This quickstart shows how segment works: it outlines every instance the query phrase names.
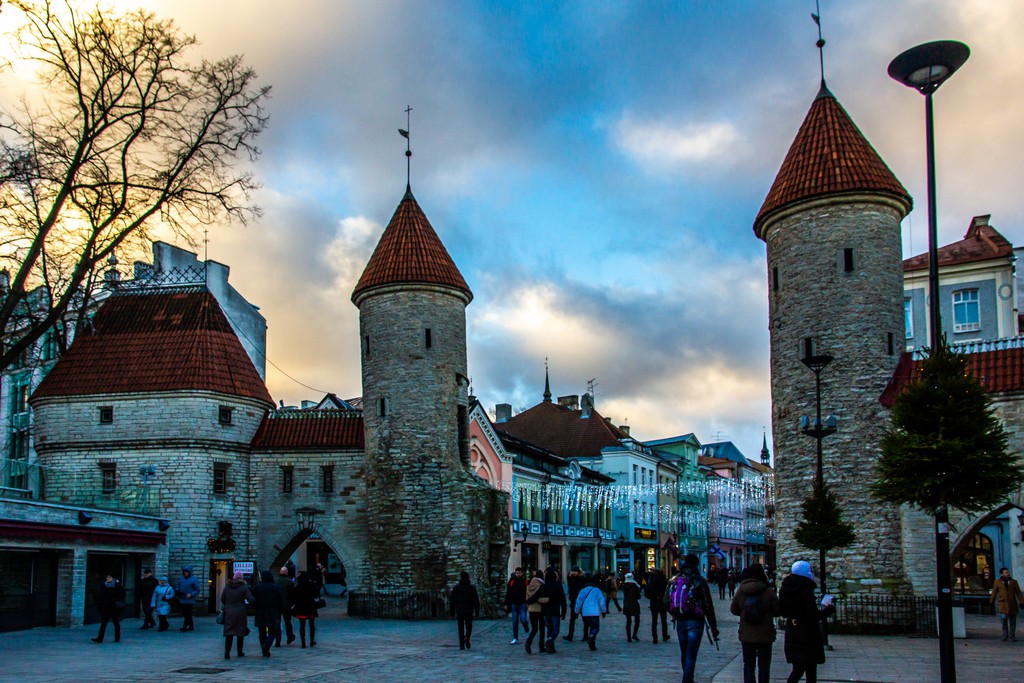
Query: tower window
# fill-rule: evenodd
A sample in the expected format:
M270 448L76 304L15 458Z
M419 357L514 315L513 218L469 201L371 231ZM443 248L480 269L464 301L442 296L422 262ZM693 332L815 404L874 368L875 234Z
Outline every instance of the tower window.
M219 424L227 426L233 424L233 407L221 405L218 409L218 418Z
M367 358L369 358L371 354L370 336L366 335L364 338L364 353Z
M334 465L322 466L322 493L332 493L334 490L334 476L333 478L334 468Z
M227 494L227 475L228 465L221 463L215 463L213 471L213 494Z
M105 494L113 494L116 490L118 481L116 463L103 463L100 465L101 473L101 491Z
M291 466L281 466L281 493L289 493L289 494L293 492L294 472L294 468Z
M379 417L387 417L389 410L389 400L385 397L379 398Z
M887 336L888 336L888 355L893 356L895 351L894 345L894 334L890 331Z
M104 406L99 408L99 424L113 424L113 406Z
M855 267L854 258L854 250L851 248L844 248L843 253L843 268L844 272L849 273L853 272Z
M815 346L813 337L805 337L802 341L802 345L803 357L807 358L811 357L815 355Z
M773 267L772 274L772 289L777 292L779 289L779 267Z
M432 347L432 332L431 328L425 328L425 345L428 349Z

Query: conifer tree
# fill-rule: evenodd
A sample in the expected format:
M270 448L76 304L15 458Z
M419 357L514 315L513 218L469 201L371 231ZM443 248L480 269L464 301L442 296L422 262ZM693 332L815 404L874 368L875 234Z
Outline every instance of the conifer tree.
M802 503L803 518L794 529L794 537L801 545L814 550L829 550L850 545L855 539L855 533L852 524L843 521L837 498L828 485L824 483L820 490L816 483L813 494Z

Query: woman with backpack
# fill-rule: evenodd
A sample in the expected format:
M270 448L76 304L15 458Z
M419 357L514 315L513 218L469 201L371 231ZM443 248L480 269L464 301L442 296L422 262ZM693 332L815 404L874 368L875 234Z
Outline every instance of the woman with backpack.
M710 630L712 638L717 641L719 636L712 597L708 582L700 574L698 556L688 553L679 568L679 572L672 580L666 595L666 609L674 619L680 648L683 673L682 683L694 683L694 673L697 656L706 627Z
M770 669L773 643L776 639L775 617L780 616L779 600L769 583L765 570L760 564L754 564L743 571L742 580L730 606L731 613L740 617L739 626L739 639L742 645L744 678L744 683L768 683L770 676ZM755 678L755 667L758 673Z
M797 561L792 566L792 573L783 580L779 594L780 613L785 619L785 660L793 666L786 683L798 683L805 674L807 683L816 683L816 670L818 665L825 662L824 647L819 623L836 611L833 604L820 606L815 596L815 584L810 564L805 561Z

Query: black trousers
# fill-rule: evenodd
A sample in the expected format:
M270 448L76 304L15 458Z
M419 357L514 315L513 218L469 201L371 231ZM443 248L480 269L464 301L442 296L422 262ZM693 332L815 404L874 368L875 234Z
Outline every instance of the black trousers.
M264 652L268 651L275 641L280 642L280 622L275 625L269 626L258 626L257 630L261 647Z
M115 642L120 641L120 611L118 610L110 613L103 613L101 616L101 622L99 632L96 638L100 641L103 640L106 630L108 622L112 622L114 631Z
M529 612L531 628L527 641L531 645L535 638L539 634L541 646L544 647L545 637L545 624L543 616L540 612Z
M144 616L144 620L143 627L152 627L156 625L153 615L154 613L154 609L149 601L142 601L142 608Z
M651 623L651 632L655 640L657 639L658 627L658 617L660 616L663 639L668 641L668 631L667 610L661 600L650 601Z
M194 608L194 604L179 604L183 615L183 623L182 630L194 630L193 612Z
M457 613L456 616L460 649L464 648L471 637L473 625L473 613Z
M742 643L742 650L744 677L744 683L769 683L772 654L772 644ZM755 678L755 667L757 675Z
M626 626L627 640L633 639L637 639L637 634L640 623L640 615L638 614L634 616L626 614Z
M225 651L224 649L225 658L229 658L233 638L237 638L237 643L236 647L238 656L244 656L244 636L225 636Z
M284 633L287 637L289 643L294 640L294 633L290 611L286 611L282 613L282 617L284 628ZM280 625L277 631L276 642L277 646L281 644L282 636L282 631Z
M310 617L308 618L298 618L299 623L300 639L303 646L305 645L306 624L308 621L309 629L310 645L315 645L316 625L316 617Z
M787 683L798 683L801 679L801 677L805 677L806 683L817 683L816 672L817 664L811 663L809 664L793 664L791 672L787 679Z

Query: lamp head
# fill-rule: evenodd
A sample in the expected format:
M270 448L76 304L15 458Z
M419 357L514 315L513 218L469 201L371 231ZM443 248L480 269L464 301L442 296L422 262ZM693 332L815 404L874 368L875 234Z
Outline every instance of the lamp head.
M966 44L956 41L934 41L911 48L898 55L888 66L888 74L894 79L927 95L932 93L965 63L970 54L970 49Z

